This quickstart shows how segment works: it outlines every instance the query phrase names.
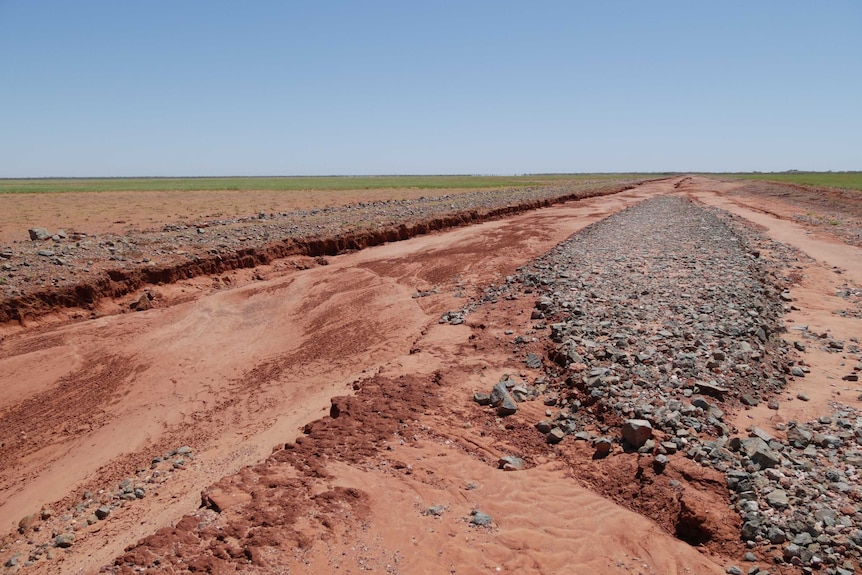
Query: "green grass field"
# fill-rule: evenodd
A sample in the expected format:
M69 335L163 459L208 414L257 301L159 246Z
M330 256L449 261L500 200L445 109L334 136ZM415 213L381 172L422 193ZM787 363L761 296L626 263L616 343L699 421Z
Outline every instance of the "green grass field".
M835 188L862 190L862 172L783 172L779 173L740 173L727 175L740 178L802 184Z
M189 178L84 178L0 179L0 193L49 193L117 191L225 191L259 190L284 191L322 190L402 189L469 189L518 187L546 185L561 181L610 179L634 176L630 174L553 174L549 175L503 176L474 176L452 175L430 176L334 176L312 177L211 177Z

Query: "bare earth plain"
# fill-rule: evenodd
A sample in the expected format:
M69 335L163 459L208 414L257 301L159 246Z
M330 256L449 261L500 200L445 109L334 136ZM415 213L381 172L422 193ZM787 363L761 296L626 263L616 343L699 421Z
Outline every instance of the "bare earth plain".
M338 255L295 253L153 283L131 282L88 303L84 297L51 310L49 299L0 327L0 558L7 573L722 573L734 566L744 573L858 572L862 531L862 458L855 453L861 388L862 256L859 199L824 190L698 177L677 177L654 181L603 183L601 195L446 221L396 241L333 245ZM560 309L542 274L552 269L557 280L609 274L614 262L640 273L624 253L605 253L565 270L539 258L569 238L589 240L628 208L667 198L661 210L685 205L740 241L741 267L762 280L764 306L730 308L750 320L776 313L769 334L724 334L715 345L737 351L735 338L747 337L746 360L725 366L716 351L680 326L679 364L657 365L661 342L640 354L617 348L642 344L592 325L564 362L550 325L577 316L568 303ZM264 196L264 204L233 208L215 196L210 213L187 207L135 208L134 197L107 196L116 206L97 211L58 208L51 226L128 236L134 229L202 236L224 228L223 255L253 236L239 219L295 209L310 210L316 226L331 214ZM647 411L611 401L634 390L617 376L629 362L674 383ZM524 391L510 416L473 401L475 392L488 392L508 373ZM133 257L110 260L129 264L187 255L181 238L136 242ZM634 309L651 294L621 279L618 290L631 301L583 288L592 308ZM621 440L623 419L650 419L655 429L644 449ZM5 293L6 300L52 289L49 267ZM760 441L782 461L753 464L733 439ZM709 377L781 383L737 390L707 386ZM658 424L675 399L692 418L670 430ZM823 427L805 455L794 450L800 424ZM697 258L662 258L661 250L650 252L670 277L682 260L697 274ZM688 360L713 363L697 381L685 381ZM1 242L12 243L29 226L4 222ZM76 281L107 269L96 262L69 274ZM645 321L639 333L646 340L666 331ZM558 443L536 427L544 421L563 435ZM703 308L689 327L709 324L711 311ZM786 540L769 540L768 525L780 526ZM728 477L751 482L749 490L729 488ZM818 467L839 474L814 485ZM458 212L456 199L465 190L437 203ZM42 208L15 204L30 219ZM627 226L632 248L639 245L638 230Z

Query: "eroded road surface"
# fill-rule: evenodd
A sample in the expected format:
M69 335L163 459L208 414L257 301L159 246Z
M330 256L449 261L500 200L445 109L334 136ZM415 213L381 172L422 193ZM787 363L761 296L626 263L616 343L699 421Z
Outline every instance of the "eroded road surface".
M825 313L835 289L848 279L862 284L859 250L825 237L811 237L804 228L723 195L735 185L703 179L678 178L644 185L616 195L589 199L330 258L325 266L309 259L155 288L155 309L66 325L10 330L0 342L0 523L7 536L3 559L19 557L10 567L37 573L92 573L121 555L125 548L167 526L176 525L201 505L201 491L208 491L211 508L243 508L253 485L271 484L292 527L269 535L283 538L278 560L258 555L266 545L243 546L235 533L223 540L225 558L238 549L252 573L290 564L293 572L358 572L366 567L379 572L500 572L554 572L574 563L598 572L645 573L723 572L726 562L717 548L703 552L675 538L655 522L592 492L554 460L543 460L523 475L499 472L453 444L467 445L490 460L505 454L456 426L473 389L490 387L512 360L509 329L529 321L531 301L518 310L486 311L481 324L440 325L441 314L482 298L483 290L586 226L654 195L675 194L727 209L766 228L765 232L807 254L789 322L808 322L840 339L859 334L859 320ZM253 467L302 434L304 425L330 413L333 396L393 392L381 382L403 382L401 392L424 417L418 440L389 444L392 475L366 469L345 455L309 480L295 470L321 455L301 446L265 468ZM823 354L825 368L787 389L791 398L804 391L812 400L787 406L780 421L823 413L838 393L843 401L857 402L828 376L844 374L835 354ZM369 455L362 449L386 443L411 414L392 416L391 428L375 423L342 429L344 439L320 449ZM486 511L506 509L510 522L496 531L478 530L467 523L428 523L450 511L468 516L480 486ZM765 405L739 415L738 427L781 423ZM379 411L382 404L359 399L343 409ZM128 558L160 570L145 553ZM203 563L195 568L219 573L221 562ZM445 500L458 509L426 510ZM273 517L256 516L243 521L273 523ZM55 536L75 535L60 547ZM544 410L538 403L524 409Z

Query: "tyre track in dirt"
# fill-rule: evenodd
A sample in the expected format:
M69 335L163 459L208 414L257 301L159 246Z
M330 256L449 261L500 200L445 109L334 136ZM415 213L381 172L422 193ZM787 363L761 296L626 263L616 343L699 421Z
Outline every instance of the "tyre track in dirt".
M504 371L531 381L539 374L523 367L523 354L512 354L513 333L530 333L533 301L501 300L502 311L491 304L470 317L467 327L433 326L417 339L409 356L400 357L375 376L361 380L357 397L334 397L329 415L306 426L306 435L278 450L265 462L217 482L203 497L207 505L128 550L109 570L117 572L183 572L187 567L214 572L268 573L281 568L305 574L373 570L395 573L438 572L559 572L564 570L612 573L655 573L720 572L731 563L742 565L743 546L736 533L723 476L677 455L660 480L638 463L637 456L621 455L598 469L586 443L568 443L561 452L547 446L531 424L543 417L539 402L522 404L517 414L502 421L468 400L471 391L490 388ZM599 484L603 493L662 522L662 513L678 502L677 489L688 496L679 516L691 523L711 523L722 528L708 548L684 545L654 524L582 488L583 482ZM755 423L780 433L780 417L761 422L756 410L734 409L728 414L741 430ZM497 458L515 453L525 456L528 470L509 474L498 469ZM403 271L418 279L444 274L449 261ZM469 526L470 513L476 510L492 514L494 522L488 531ZM398 268L397 258L383 258L365 266L385 275ZM807 381L792 381L785 390L789 396L808 387ZM814 396L807 409L830 409L827 401ZM571 472L561 469L557 457L563 452L572 460ZM789 564L769 565L770 572L798 572ZM806 309L814 300L793 299ZM672 488L661 491L661 481Z
M182 445L191 445L195 453L183 470L152 489L145 499L127 505L109 520L78 531L74 551L61 563L63 573L103 564L133 541L196 507L200 490L217 479L263 459L274 445L296 435L302 425L327 411L330 397L350 391L355 382L411 360L411 349L445 311L463 305L462 295L478 295L486 283L501 277L584 226L612 212L664 190L664 185L653 183L611 196L561 205L448 232L433 234L329 259L329 265L287 272L275 265L258 267L257 274L268 279L232 289L194 295L193 283L163 287L166 294L189 288L183 303L149 311L8 334L0 344L0 374L17 373L14 366L41 361L46 369L25 385L3 380L16 392L4 399L3 413L16 411L16 418L3 424L2 435L30 425L30 456L19 465L0 464L11 488L0 491L0 513L4 529L12 529L20 518L47 505L57 509L53 522L86 491L113 490L116 482L148 467L150 459ZM53 395L64 381L82 394L56 403L64 408L48 413L38 408L35 398ZM115 357L125 371L114 374L106 385L97 378L79 377ZM102 426L66 432L57 422L86 420L98 412ZM437 287L437 295L414 299L415 292ZM56 572L57 565L41 562L32 567ZM33 540L51 536L49 524ZM232 286L242 283L241 271L236 273Z
M40 532L27 534L37 544L68 525L58 518L86 490L110 489L154 456L186 443L196 450L186 469L150 491L145 499L118 508L108 520L77 530L74 546L51 561L41 560L26 569L28 573L93 572L138 539L158 531L166 546L196 536L199 520L177 519L199 506L199 492L211 484L236 485L261 499L249 517L238 506L234 518L258 534L244 550L235 532L206 553L247 562L249 572L267 572L266 562L292 561L298 572L316 573L361 566L397 572L439 571L436 550L444 550L453 567L551 572L576 564L597 572L712 572L718 568L707 556L674 539L649 520L614 505L583 488L577 475L590 472L586 464L574 472L542 456L532 458L530 474L517 477L494 470L494 462L512 447L536 449L533 430L490 429L479 434L464 425L474 407L464 399L472 390L490 387L503 369L517 373L524 365L512 357L511 340L501 329L526 322L532 301L465 326L437 326L440 313L464 305L463 295L481 297L483 288L586 225L642 199L658 194L679 193L706 202L724 202L714 182L694 179L677 186L653 183L621 194L541 210L501 220L378 247L330 259L329 265L297 272L266 265L257 268L265 280L242 285L251 276L236 272L230 283L241 287L217 292L191 281L163 288L163 300L183 303L132 315L107 317L79 324L26 330L0 340L0 373L9 392L0 409L18 409L36 420L46 414L37 409L32 394L49 394L69 375L113 358L131 373L117 389L51 414L58 419L83 420L104 408L104 427L29 437L36 451L10 472L18 490L0 490L0 516L11 529L19 518L47 504L57 511ZM380 401L365 404L377 386L397 386L408 401L418 392L408 428L398 432L404 441L386 441L391 431L352 443L349 418L335 419L346 426L329 447L278 452L285 461L260 465L273 446L293 441L304 424L330 412L330 398L362 389L360 400L340 399L343 411L370 411L392 424ZM817 378L809 377L786 388L789 396L804 388L813 396L811 402L782 403L781 417L751 409L737 414L740 429L754 423L768 427L794 416L811 416L835 398L835 386L816 396ZM832 269L812 267L811 294L794 300L804 315L835 285ZM280 559L261 554L279 533L258 528L280 514L296 533L284 540ZM499 531L476 531L463 520L477 505L504 519ZM428 507L448 501L443 518L424 525L416 521ZM32 549L23 538L7 547L3 556ZM355 467L358 456L381 456L381 463ZM619 493L627 494L624 476L632 470L619 466ZM22 365L43 365L44 371L29 377ZM477 492L464 489L471 480L482 486ZM309 427L310 435L324 436L321 428ZM391 551L411 548L409 558ZM422 529L421 546L410 540ZM201 510L206 521L213 521L212 511ZM414 298L418 291L432 291L428 297ZM806 235L802 227L790 239ZM100 386L92 378L89 393ZM498 443L508 436L513 446Z

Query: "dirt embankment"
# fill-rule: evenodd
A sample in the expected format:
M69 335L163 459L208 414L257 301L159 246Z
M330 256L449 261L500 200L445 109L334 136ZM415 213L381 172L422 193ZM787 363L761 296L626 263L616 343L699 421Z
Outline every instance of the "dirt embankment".
M0 299L0 323L33 320L62 308L90 309L102 299L122 297L147 285L161 285L205 275L219 274L231 270L252 268L291 256L329 256L413 237L431 232L495 219L564 202L617 193L632 188L634 184L579 184L559 187L477 193L397 202L392 201L333 209L323 216L317 211L273 215L277 222L261 234L257 217L237 220L206 222L193 227L199 236L187 252L175 248L189 241L186 225L162 234L137 232L119 238L107 237L98 245L107 249L101 253L92 246L74 256L55 251L51 246L30 246L29 250L6 251L10 263L5 263L4 293ZM118 257L116 251L131 243L139 260ZM303 219L313 220L321 217L326 218L326 224L314 226L302 225ZM170 263L156 264L154 253L160 253ZM45 277L55 278L45 287ZM93 238L77 237L91 243ZM126 260L121 266L114 263L118 260ZM361 224L362 230L349 231ZM167 243L171 252L162 249ZM241 242L242 247L229 247Z

